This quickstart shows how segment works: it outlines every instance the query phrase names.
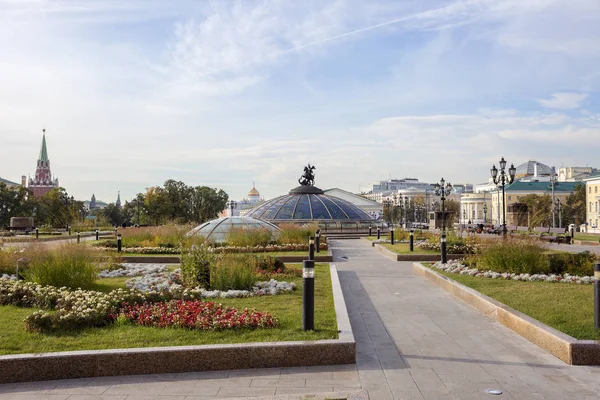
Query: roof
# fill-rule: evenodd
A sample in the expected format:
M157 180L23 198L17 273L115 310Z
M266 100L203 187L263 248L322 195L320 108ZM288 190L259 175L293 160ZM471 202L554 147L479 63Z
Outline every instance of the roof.
M253 187L248 193L248 195L249 197L254 196L260 196L259 192L256 190L254 186Z
M517 166L516 169L516 176L523 176L521 175L529 176L534 175L535 170L537 165L537 175L549 175L552 173L552 169L548 166L534 160L531 160Z
M44 129L42 144L40 152L39 159L41 161L49 161L48 159L46 142L45 135L45 129Z
M0 176L0 183L3 183L7 185L8 186L16 186L20 184L1 178Z
M587 181L598 180L600 179L600 173L594 175L592 175L584 179L582 179L582 181L587 182Z
M543 182L539 182L537 181L531 182L515 181L515 182L505 187L505 191L551 191L551 183L547 181ZM583 182L556 182L554 186L554 192L574 192L577 185L583 185Z

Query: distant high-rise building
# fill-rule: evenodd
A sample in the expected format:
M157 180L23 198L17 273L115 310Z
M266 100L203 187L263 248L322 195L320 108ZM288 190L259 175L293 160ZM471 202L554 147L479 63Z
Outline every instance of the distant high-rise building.
M118 196L115 204L117 208L119 208L120 210L121 206L120 191L118 192Z
M96 201L95 194L93 194L91 198L91 200L89 204L89 209L95 209L96 207Z
M48 157L45 134L45 129L43 129L43 135L42 144L38 160L34 179L29 179L28 187L37 199L47 193L52 189L59 186L58 180L57 178L53 179L50 168L50 162Z

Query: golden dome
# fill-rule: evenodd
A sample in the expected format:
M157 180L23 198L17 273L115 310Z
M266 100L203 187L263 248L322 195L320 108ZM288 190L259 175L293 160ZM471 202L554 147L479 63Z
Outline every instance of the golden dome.
M260 196L260 193L256 190L254 186L253 187L248 193L248 197L255 197Z

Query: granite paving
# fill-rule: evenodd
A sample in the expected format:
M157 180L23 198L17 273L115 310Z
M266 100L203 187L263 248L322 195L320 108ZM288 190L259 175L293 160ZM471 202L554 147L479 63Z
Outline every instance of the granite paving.
M373 400L398 399L600 399L600 367L570 366L422 278L413 274L410 262L391 261L362 240L331 240L331 244L357 345L357 365L348 365L199 372L172 374L104 377L0 385L0 400L51 399L85 400L104 399L142 399L189 400L255 397L263 399L298 399L319 394L325 397L340 398L363 391ZM502 390L502 395L487 394L486 389Z

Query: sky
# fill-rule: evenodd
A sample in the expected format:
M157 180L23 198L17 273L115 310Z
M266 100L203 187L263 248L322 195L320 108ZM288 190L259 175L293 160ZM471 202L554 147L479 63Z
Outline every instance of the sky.
M168 179L223 189L235 200L244 197L254 184L265 199L284 194L295 186L307 162L315 165L316 187L338 187L355 192L376 180L411 177L428 182L483 182L502 155L515 166L532 159L551 166L600 166L600 2L596 0L313 0L175 1L149 0L0 0L0 177L18 182L21 175L34 175L44 127L52 171L70 194L81 200L95 198L114 203L119 190L124 201Z

